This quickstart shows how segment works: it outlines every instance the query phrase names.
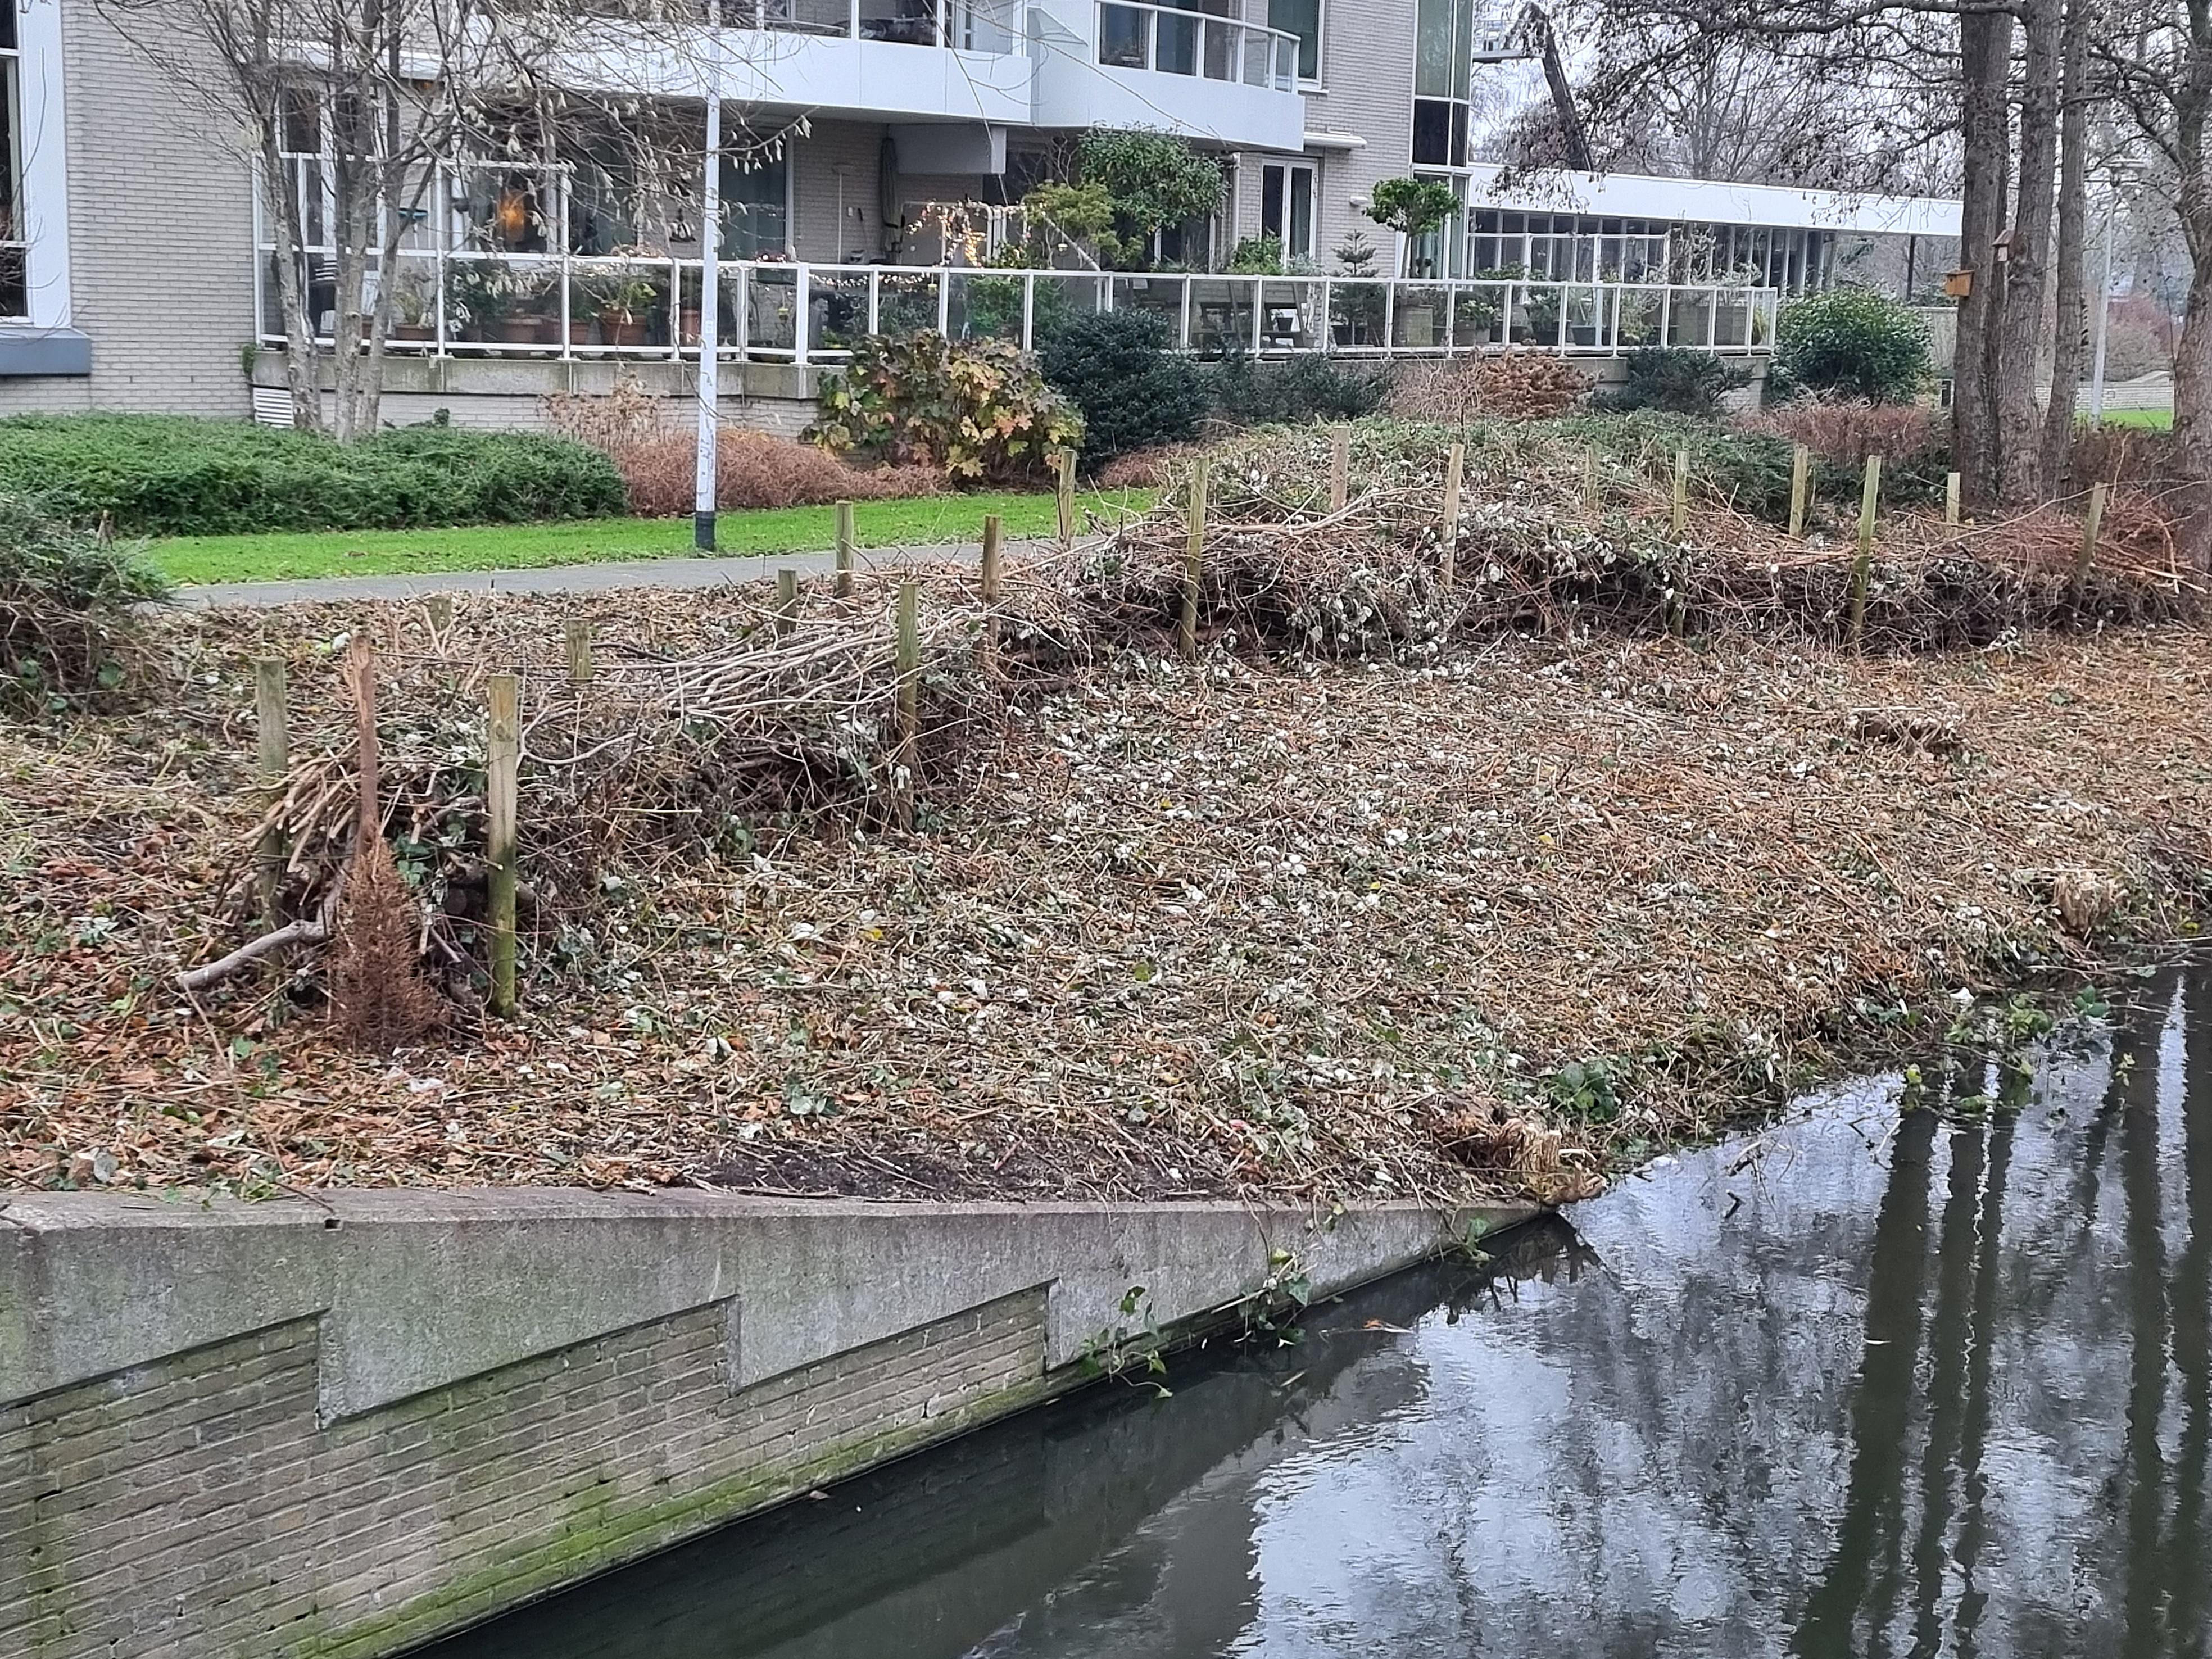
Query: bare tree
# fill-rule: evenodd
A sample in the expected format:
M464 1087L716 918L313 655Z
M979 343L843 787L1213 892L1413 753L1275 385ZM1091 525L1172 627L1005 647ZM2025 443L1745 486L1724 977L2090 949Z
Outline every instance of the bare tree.
M2212 568L2212 0L2120 0L2102 33L2098 52L2117 96L2153 153L2158 176L2171 181L2176 217L2191 267L2175 363L2175 447L2184 485L2181 500L2185 540L2198 568Z

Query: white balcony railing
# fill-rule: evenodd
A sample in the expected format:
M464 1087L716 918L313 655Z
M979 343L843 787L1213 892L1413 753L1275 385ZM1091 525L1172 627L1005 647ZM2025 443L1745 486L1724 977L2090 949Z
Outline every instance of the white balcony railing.
M1096 23L1097 61L1103 67L1141 70L1296 91L1300 42L1297 35L1264 27L1136 0L1097 0Z
M721 13L727 26L828 38L953 48L965 51L1011 53L1019 50L1019 0L726 0Z
M1607 356L1642 346L1685 346L1735 355L1771 349L1778 296L1775 289L1684 284L1260 276L824 264L763 261L720 265L720 350L732 361L836 363L864 334L938 331L952 339L999 337L1028 347L1058 319L1102 310L1138 311L1158 319L1166 341L1182 351L1280 357L1310 352L1358 356L1430 356L1523 348ZM559 358L672 358L696 355L703 269L696 259L420 252L404 254L395 272L395 352ZM260 264L264 341L283 343L267 250ZM311 276L328 268L324 253L309 253L309 290L325 307L336 301Z

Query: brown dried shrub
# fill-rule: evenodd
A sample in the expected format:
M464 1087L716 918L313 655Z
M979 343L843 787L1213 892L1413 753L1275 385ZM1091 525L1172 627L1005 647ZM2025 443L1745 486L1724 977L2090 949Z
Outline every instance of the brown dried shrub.
M1202 444L1166 444L1116 455L1103 464L1092 477L1093 486L1101 490L1157 489L1168 486L1171 471L1187 458L1203 450Z
M696 432L684 416L685 406L649 392L634 376L624 375L605 395L551 394L543 401L547 423L558 434L599 449L611 457L622 474L634 514L653 517L682 516L694 510L696 487ZM939 494L945 487L939 471L924 465L857 469L811 445L744 428L723 428L717 440L717 501L722 509L825 505L842 500L897 499Z
M1806 446L1816 459L1855 468L1863 467L1869 454L1881 453L1889 464L1948 448L1948 422L1930 408L1912 404L1878 404L1852 399L1805 398L1765 410L1739 422L1737 429L1751 434L1769 436Z
M1585 374L1556 352L1514 351L1495 356L1480 356L1401 364L1391 386L1387 412L1400 419L1457 424L1474 418L1546 419L1565 413L1589 392L1591 382Z
M943 473L923 465L855 468L811 445L743 428L723 428L717 443L717 500L721 509L825 505L842 500L902 499L943 493ZM628 486L633 512L646 516L680 516L694 510L696 463L695 439L690 433L670 433L610 451Z
M379 835L356 856L337 921L330 980L332 1020L342 1040L353 1048L382 1054L419 1044L436 1035L445 1024L445 1006L422 972L416 947L420 921L387 842Z
M2070 477L2078 489L2100 481L2113 484L2134 484L2157 494L2182 480L2179 453L2172 431L2115 424L2093 429L2084 426L2077 434L2070 459Z

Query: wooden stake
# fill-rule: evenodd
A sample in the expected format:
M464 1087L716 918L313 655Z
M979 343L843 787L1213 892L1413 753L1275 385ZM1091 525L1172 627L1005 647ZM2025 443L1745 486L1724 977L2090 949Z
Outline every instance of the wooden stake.
M1881 473L1881 457L1876 453L1867 457L1857 533L1857 550L1852 568L1850 618L1850 641L1854 648L1862 647L1870 581L1872 550Z
M289 706L285 660L280 658L258 658L254 662L258 743L258 776L273 802L289 772ZM285 838L281 830L273 825L264 830L258 851L259 885L263 914L270 927L277 926L276 912L287 851Z
M349 644L347 670L356 711L359 793L357 806L356 836L359 845L382 832L380 804L380 748L377 726L377 694L374 649L365 635L356 634Z
M1948 526L1957 527L1961 522L1961 499L1962 483L1961 474L1956 471L1947 473L1945 503L1945 521Z
M840 501L836 506L836 538L835 593L839 598L850 597L854 590L854 574L855 558L855 538L854 505L850 501Z
M1455 557L1463 480L1465 452L1463 443L1455 442L1448 448L1442 530L1440 584L1447 591L1453 586L1455 576Z
M1597 453L1595 446L1585 446L1582 457L1581 489L1582 504L1586 510L1595 511L1600 505Z
M780 568L777 574L777 601L772 630L777 638L787 637L794 629L799 606L798 580L799 574L795 568Z
M1060 542L1063 549L1072 547L1075 533L1074 489L1076 455L1073 449L1061 449L1055 453L1055 465L1057 526Z
M586 618L569 618L564 624L565 644L569 678L572 684L581 685L589 684L593 677L592 647L592 626Z
M492 675L489 683L489 732L487 779L489 956L491 981L489 1010L496 1018L513 1019L516 1010L516 925L518 787L520 743L519 679L512 673Z
M987 670L995 671L999 630L995 610L1001 591L1003 525L1001 516L991 514L984 518L981 569L981 597L985 611L982 630L982 641Z
M2109 485L2103 481L2093 484L2084 524L2083 536L2078 556L2074 583L2074 599L2077 608L2081 605L2094 563L2106 505Z
M451 629L454 615L453 602L449 596L443 594L434 594L426 600L428 620L434 633L442 635Z
M895 662L897 685L898 738L896 810L901 828L913 827L915 769L918 763L920 653L918 627L918 584L910 580L902 582L897 595L896 613Z
M1333 514L1343 511L1348 502L1351 428L1340 425L1333 434L1330 483L1330 509Z
M1686 529L1687 490L1690 471L1690 456L1687 447L1681 447L1675 452L1672 483L1671 525L1673 536L1679 540L1685 536Z
M1800 442L1793 447L1792 471L1789 511L1788 534L1792 540L1802 540L1804 534L1809 495L1811 455L1808 446Z
M1207 465L1203 457L1194 460L1190 475L1186 558L1183 579L1179 635L1181 654L1186 661L1195 661L1198 655L1198 619L1207 501Z

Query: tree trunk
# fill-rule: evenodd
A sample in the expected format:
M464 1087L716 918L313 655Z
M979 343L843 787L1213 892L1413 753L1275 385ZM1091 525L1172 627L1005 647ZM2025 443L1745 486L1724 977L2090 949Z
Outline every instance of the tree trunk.
M1998 471L1995 377L2000 270L1994 258L1995 241L2005 221L2009 171L2009 122L2007 97L2013 19L2006 13L1968 12L1960 18L1963 161L1960 261L1972 285L1959 307L1954 365L1954 446L1964 504L1969 510L1984 510L1996 500Z
M2072 488L2068 473L2076 427L2075 406L2087 349L2087 310L2084 282L2089 120L2088 52L2094 18L2089 0L2069 0L2067 9L2062 85L2052 374L2043 434L2040 472L2045 489L2063 495Z
M297 197L281 152L282 108L273 104L261 122L260 139L264 204L270 218L274 244L280 307L287 340L286 379L292 402L294 425L297 429L317 432L325 429L317 383L312 318L307 314L310 296L303 284Z
M1997 378L1999 497L2005 506L2021 509L2041 499L2041 417L2034 394L2045 331L2045 283L2050 272L2058 141L2063 22L2061 0L2031 0L2025 15L2025 81L2021 110L2019 185L2003 289Z

